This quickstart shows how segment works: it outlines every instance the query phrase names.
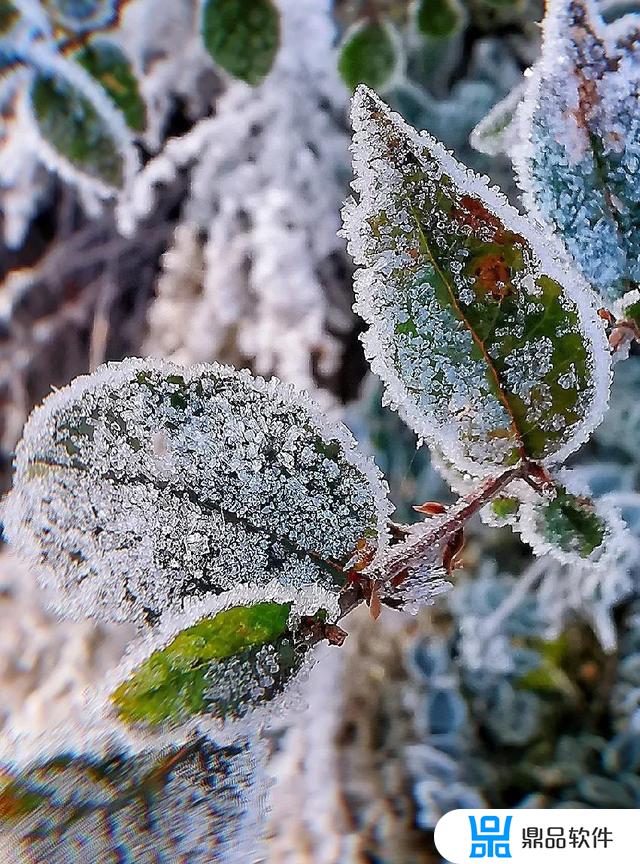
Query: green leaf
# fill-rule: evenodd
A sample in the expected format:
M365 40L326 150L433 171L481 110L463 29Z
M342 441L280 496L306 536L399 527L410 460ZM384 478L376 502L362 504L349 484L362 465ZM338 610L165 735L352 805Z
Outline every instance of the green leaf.
M204 736L180 746L133 752L126 747L103 743L76 751L66 742L58 746L45 742L46 753L19 767L11 765L0 772L0 836L11 848L10 861L64 864L93 860L97 862L130 861L139 864L174 864L178 861L224 864L245 843L244 830L248 808L256 805L259 789L255 779L256 759L248 742L243 739L222 747Z
M74 59L94 78L101 84L114 103L122 112L130 128L136 131L143 131L146 126L146 106L140 94L137 80L128 59L115 44L104 41L95 41L88 44L74 55Z
M519 181L526 194L525 201L559 236L592 286L602 295L602 302L608 307L640 281L640 206L637 193L637 165L640 154L638 92L640 73L635 16L631 16L630 32L604 25L597 6L589 0L558 0L547 7L542 55L528 81L527 97L521 113L524 147L516 156Z
M202 25L202 35L206 49L219 65L233 76L255 86L268 74L272 67L280 43L280 20L278 10L271 0L206 0L203 10Z
M0 34L4 34L8 32L18 19L18 12L14 4L9 1L11 0L0 0Z
M34 80L31 91L33 109L42 134L58 152L82 172L111 186L119 187L123 184L124 171L123 160L116 143L104 120L96 110L90 101L69 83L40 73Z
M301 666L307 647L296 635L289 621L291 604L263 602L252 605L231 607L184 628L164 647L154 650L109 697L120 720L127 723L142 723L153 726L181 723L200 714L224 720L242 717L250 709L270 700L285 687L291 677Z
M339 50L338 68L342 78L350 89L355 89L358 84L364 83L377 90L383 89L393 76L398 64L398 54L397 41L389 24L363 21L346 33Z
M363 556L385 542L386 520L390 508L378 469L357 451L354 439L342 424L328 422L313 402L277 381L266 382L224 366L200 366L189 369L160 361L131 360L106 366L49 397L31 416L18 449L14 487L5 504L5 533L55 587L63 614L82 612L103 617L158 616L169 606L181 606L186 598L227 591L243 585L262 586L275 582L287 587L292 600L310 586L328 592L327 602L335 603L346 578L343 567L361 547Z
M513 516L517 513L520 506L520 501L514 497L502 496L493 500L491 504L491 508L495 517L501 520L506 520Z
M362 268L355 279L357 310L370 326L362 341L373 369L387 384L387 399L417 433L439 449L456 467L478 477L514 464L524 457L550 463L564 460L599 423L608 399L610 356L595 297L578 277L563 270L547 251L544 239L482 178L463 168L429 134L415 132L366 88L359 88L354 98L353 113L357 202L348 203L343 214L350 252Z
M425 35L438 38L446 38L451 36L460 29L464 21L464 12L457 0L420 0L417 7L416 20L419 31Z
M537 508L539 530L546 541L568 553L576 553L583 558L588 558L596 550L602 546L607 535L607 527L596 511L592 501L582 496L573 495L559 485L554 498Z

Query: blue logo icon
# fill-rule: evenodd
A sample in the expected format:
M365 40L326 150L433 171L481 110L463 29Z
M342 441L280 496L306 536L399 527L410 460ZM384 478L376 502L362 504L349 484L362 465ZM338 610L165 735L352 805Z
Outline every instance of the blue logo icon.
M472 844L470 858L512 858L509 843L512 815L504 818L504 828L501 827L500 818L494 815L489 815L479 818L480 828L475 816L468 816L471 826Z

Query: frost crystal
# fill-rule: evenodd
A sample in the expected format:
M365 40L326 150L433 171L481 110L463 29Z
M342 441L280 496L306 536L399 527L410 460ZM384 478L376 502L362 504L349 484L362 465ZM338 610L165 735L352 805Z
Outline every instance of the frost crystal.
M609 306L640 278L640 198L636 176L640 159L640 115L637 96L640 83L640 54L636 48L637 16L628 15L611 25L605 25L591 0L552 0L547 7L542 56L529 79L526 98L518 112L522 146L515 151L515 161L527 206L555 229L584 273Z
M153 619L168 605L180 605L186 597L221 592L245 584L264 585L274 580L294 593L316 583L337 591L345 579L340 569L359 547L384 546L388 505L385 487L375 466L356 451L354 440L343 426L327 422L311 402L275 380L270 382L227 367L201 366L187 370L169 363L133 360L108 365L50 396L28 421L17 455L14 488L4 508L7 538L34 564L43 580L58 590L61 613L87 613L117 620L145 613Z
M426 133L417 134L365 87L354 96L353 113L357 203L348 203L343 214L350 252L361 268L356 279L357 310L371 327L363 339L371 366L387 384L386 399L421 437L436 445L456 467L477 476L514 463L521 455L550 463L563 461L599 423L609 395L610 360L604 333L596 313L596 297L576 274L565 271L542 238L486 181L469 172Z
M314 625L339 615L336 597L318 587L299 591L294 602L290 591L272 583L261 590L254 587L237 589L207 600L187 604L185 611L177 615L168 615L145 637L131 645L121 665L107 681L102 698L96 699L92 706L97 723L102 716L113 717L133 733L156 741L158 735L169 732L171 740L188 740L192 732L214 732L217 738L232 741L242 732L252 730L285 708L295 703L296 685L314 661Z

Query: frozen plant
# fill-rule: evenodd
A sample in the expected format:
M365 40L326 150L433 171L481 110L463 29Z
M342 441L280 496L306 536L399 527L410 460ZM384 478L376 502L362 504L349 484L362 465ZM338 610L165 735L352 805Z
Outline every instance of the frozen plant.
M241 864L256 855L255 822L254 813L260 811L260 786L257 778L254 747L246 739L222 746L202 735L185 745L154 749L137 748L112 736L76 744L66 737L58 739L48 737L34 742L34 749L21 756L20 765L0 765L0 808L3 829L0 838L0 850L7 864L80 864L88 858L108 862L124 856L141 864Z
M342 424L326 418L315 403L291 386L218 365L179 366L169 361L131 360L105 366L50 395L31 415L16 454L15 484L4 505L5 534L55 596L60 614L136 622L141 631L123 660L94 695L91 705L95 724L105 723L139 747L192 746L204 736L224 745L253 733L295 698L296 688L324 642L339 647L347 635L339 624L348 612L366 603L376 619L383 605L414 612L447 590L459 564L466 524L478 512L491 524L513 527L539 561L548 554L560 567L580 568L585 580L600 587L613 564L625 576L634 559L622 508L606 495L592 501L576 471L565 465L600 425L608 405L613 352L624 343L612 311L601 313L601 299L555 239L509 205L503 194L461 164L427 133L418 134L366 87L358 87L353 102L355 196L344 209L344 235L359 270L355 279L356 310L369 327L362 340L372 369L385 383L385 400L432 450L457 498L449 505L436 501L414 502L423 520L410 525L392 523L385 479ZM531 725L537 716L532 695L507 683L496 688L496 705L531 707ZM433 705L461 729L468 715L462 700L442 692ZM498 730L504 743L523 744L517 729Z
M637 288L639 206L636 179L640 142L637 106L637 91L640 73L638 46L638 15L599 7L591 0L554 0L548 7L544 22L542 52L526 79L476 128L471 142L486 153L507 152L513 160L527 211L544 223L575 260L577 266L601 297L603 307L635 333L639 311ZM618 333L616 341L626 334Z
M113 198L130 184L140 167L138 144L157 152L175 95L194 103L203 76L215 67L255 86L271 69L280 41L280 12L271 0L184 0L159 6L148 0L97 0L87 3L70 3L57 0L3 0L0 6L0 112L5 127L0 138L0 186L8 188L4 231L8 246L20 246L35 210L47 186L47 169L79 189L89 211L95 214L104 200Z
M342 361L344 336L354 327L347 278L350 272L343 241L338 236L340 207L347 190L349 153L346 120L348 93L338 78L328 0L280 0L282 47L267 78L253 89L238 81L230 82L216 104L215 116L204 118L182 137L171 141L142 171L121 199L117 212L121 229L130 235L153 207L161 184L169 182L179 170L190 170L190 187L172 248L165 254L163 274L150 310L146 352L187 364L215 360L250 366L257 374L276 376L311 391L334 376Z

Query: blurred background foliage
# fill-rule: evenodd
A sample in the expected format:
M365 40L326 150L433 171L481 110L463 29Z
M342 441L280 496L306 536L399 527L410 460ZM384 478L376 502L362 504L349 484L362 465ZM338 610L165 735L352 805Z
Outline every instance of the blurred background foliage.
M381 401L381 388L367 372L358 337L362 326L352 312L352 266L338 232L340 205L350 192L348 97L357 82L367 82L413 125L431 132L469 166L488 174L518 204L510 160L472 149L469 135L492 107L516 88L539 53L540 0L217 0L46 0L0 0L0 472L3 490L9 485L12 452L28 412L47 392L106 360L150 353L187 363L219 359L304 386L333 414L344 418L389 479L398 522L418 518L412 505L450 495L427 451ZM271 730L272 810L265 859L275 862L437 862L431 837L439 815L460 805L640 807L640 612L637 581L640 558L640 359L634 355L617 369L611 411L591 442L571 462L593 496L612 496L633 531L619 562L603 573L532 556L510 531L473 524L454 591L415 619L388 612L375 624L356 614L345 648L318 665L306 684L307 709ZM49 640L60 641L60 632L42 610L38 611L39 648L28 663L28 687L12 659L26 639L24 577L7 564L2 571L0 669L18 723L35 723L23 704L46 704L48 697L38 674ZM96 628L76 638L112 644L112 631ZM611 20L635 8L611 3L603 10Z

